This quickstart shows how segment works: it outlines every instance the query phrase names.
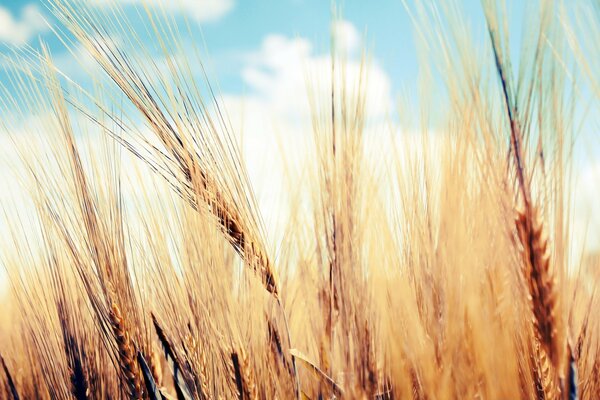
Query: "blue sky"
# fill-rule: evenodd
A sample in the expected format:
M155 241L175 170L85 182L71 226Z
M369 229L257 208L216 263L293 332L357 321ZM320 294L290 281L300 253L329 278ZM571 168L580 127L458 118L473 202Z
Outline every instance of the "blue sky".
M200 25L222 91L238 93L246 89L240 73L243 66L239 55L256 51L267 36L277 34L290 38L301 37L311 42L315 53L324 53L328 52L330 24L332 19L331 2L324 0L168 0L169 4L181 4L179 15L187 14L192 24ZM351 23L362 37L371 56L378 61L389 76L394 94L414 83L419 72L410 19L401 0L384 0L372 1L354 0L337 2L343 18ZM31 9L36 9L53 24L54 19L46 9L42 0L1 0L0 5L0 42L22 45L24 40L35 45L39 37L49 44L54 55L58 56L65 51L53 32L44 29L35 18L29 16ZM204 4L209 8L218 3L228 3L225 7L219 8L216 13L194 18L185 4ZM464 8L482 34L481 13L478 0L463 1ZM14 28L2 29L3 21L9 21ZM142 3L135 0L122 0L125 4ZM126 5L126 9L133 13L133 8ZM103 3L107 0L89 0Z

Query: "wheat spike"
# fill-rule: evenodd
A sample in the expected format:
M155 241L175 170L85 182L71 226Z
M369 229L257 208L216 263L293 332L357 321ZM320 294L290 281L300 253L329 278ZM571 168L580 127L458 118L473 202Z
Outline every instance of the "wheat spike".
M206 354L205 352L202 352L199 357L199 361L200 367L198 372L200 376L200 383L201 387L202 395L205 400L211 400L212 396L208 382L208 364Z
M207 366L206 353L199 348L198 342L191 333L187 333L185 339L186 344L185 349L188 357L194 368L194 372L197 376L199 381L197 385L200 391L200 397L203 399L210 399L209 385L207 379ZM188 324L189 331L192 332L191 324Z
M550 361L545 351L541 346L539 342L536 341L534 345L536 357L535 374L534 373L537 394L539 399L554 399L558 398L560 392L557 383L556 374L556 370Z
M124 320L119 307L116 303L113 303L110 311L110 319L113 331L119 352L119 363L123 377L127 386L127 393L132 400L138 400L143 399L142 382L136 361L135 354L136 354L127 329L126 329Z
M90 54L112 79L134 107L140 111L152 132L164 147L163 151L151 146L147 150L167 165L165 174L176 193L198 210L203 204L218 221L222 232L249 267L258 273L266 289L275 296L279 295L278 283L273 263L260 236L257 216L246 200L242 201L231 193L242 193L247 201L252 197L237 160L237 150L232 152L233 143L227 130L217 128L222 121L210 119L200 99L195 98L196 92L183 86L178 88L179 97L173 99L175 107L197 102L199 108L193 108L190 113L180 115L182 121L173 121L168 117L171 110L165 109L155 91L156 83L147 79L149 70L165 79L164 73L149 66L142 67L133 63L118 50L105 46L95 32L102 31L107 21L103 21L100 13L94 16L95 10L89 10L83 1L73 7L68 0L53 0L52 9L56 16L64 22L89 50ZM132 153L151 165L153 161L121 136L120 139ZM154 33L162 40L174 40L169 30L161 30L154 25ZM207 151L216 154L225 165L217 165L202 155ZM217 176L219 172L228 174L232 182L222 183ZM182 130L182 124L194 127L197 131ZM209 142L213 147L206 149ZM200 136L194 138L191 133ZM112 131L113 136L120 136ZM143 148L148 143L138 146Z
M230 350L230 357L232 370L232 374L231 378L235 386L238 397L241 400L258 400L258 391L253 373L250 366L249 361L244 350L243 349L238 351L234 350Z
M250 365L248 357L245 351L242 350L240 351L241 359L241 369L245 392L244 399L251 400L258 400L258 390L255 379L253 371Z
M556 282L550 267L547 239L543 235L543 226L536 211L530 217L526 211L518 211L516 222L518 236L522 249L522 256L523 260L522 267L524 277L527 285L530 304L534 316L533 323L543 349L547 352L553 365L558 366L560 352L557 326L558 320Z

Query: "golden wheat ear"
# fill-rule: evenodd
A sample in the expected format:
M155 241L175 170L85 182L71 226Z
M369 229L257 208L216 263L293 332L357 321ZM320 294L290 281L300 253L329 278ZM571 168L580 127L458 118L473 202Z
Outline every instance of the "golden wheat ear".
M558 312L557 308L558 297L555 278L550 267L548 248L548 243L543 231L543 226L536 211L528 212L519 210L516 222L517 230L522 247L523 263L523 271L529 294L529 298L534 316L533 322L540 342L547 353L554 367L558 367L561 350L558 335Z
M240 351L232 350L230 355L231 359L232 372L233 372L232 380L233 380L240 400L258 400L258 391L254 374L250 367L248 358L246 353L241 349Z
M130 49L112 42L99 32L113 31L118 36L130 34L122 28L133 29L122 15L103 12L84 1L62 0L49 0L49 6L56 17L63 22L140 114L156 140L161 144L161 148L138 136L137 128L119 124L125 132L108 132L136 156L147 164L172 187L175 193L197 210L203 205L215 218L222 233L249 268L258 275L266 290L276 296L280 295L275 267L265 245L260 220L253 193L234 138L227 126L228 122L220 112L216 115L209 111L192 76L173 76L160 69L153 63L142 63L126 55ZM164 19L159 23L154 19L161 19L159 11L147 7L150 32L160 43L180 46L177 29ZM182 71L189 71L188 60L175 58L163 49L166 59ZM162 89L173 84L173 90L168 105L160 94ZM98 102L98 106L116 121L123 121ZM220 110L220 106L211 89L211 99ZM179 82L179 78L191 78L184 86ZM120 20L115 24L114 17Z
M9 389L13 400L19 400L20 398L16 387L13 379L2 355L0 355L0 362L4 371Z
M193 366L190 369L195 380L197 390L198 390L200 399L206 400L211 398L209 383L208 385L208 367L206 353L205 351L200 351L198 342L195 338L194 331L189 321L187 325L189 331L186 335L183 344L184 353L187 358L187 362Z
M173 377L173 380L178 399L190 400L196 397L192 395L192 391L184 375L185 371L181 368L181 364L175 352L172 342L168 339L166 334L158 322L154 314L151 314L152 321L156 331L157 335Z
M143 392L141 378L139 375L139 369L135 360L135 350L128 331L125 325L125 322L119 307L113 303L110 312L110 319L114 335L119 351L119 362L122 375L127 387L127 392L131 399L135 400L143 398Z

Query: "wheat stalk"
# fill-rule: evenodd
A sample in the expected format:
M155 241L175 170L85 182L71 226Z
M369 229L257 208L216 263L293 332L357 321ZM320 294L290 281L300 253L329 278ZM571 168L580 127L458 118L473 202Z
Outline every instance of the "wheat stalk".
M222 121L212 121L206 114L202 100L195 98L196 91L179 86L180 94L179 98L171 98L173 108L185 107L194 100L201 106L179 116L182 120L170 120L170 110L161 107L161 98L155 95L153 82L147 80L148 65L142 67L134 64L104 38L94 33L114 25L106 17L82 3L69 0L52 0L50 6L56 16L63 21L86 47L90 54L117 85L123 93L140 112L156 137L161 141L166 152L144 143L140 147L147 147L148 153L156 155L164 164L175 192L188 201L197 210L202 202L217 220L224 235L250 268L259 274L265 288L276 297L280 294L274 266L260 237L257 218L250 206L252 194L246 186L241 164L234 164L238 156L227 129L216 130ZM123 137L117 138L134 154L152 166L154 161L144 157L135 144L127 142ZM170 30L162 30L153 24L154 33L162 40L174 39ZM219 172L227 174L231 181L224 183L218 176ZM201 137L197 138L182 129L182 125L188 127ZM225 165L215 165L216 161L211 161L209 155L220 160ZM154 69L153 73L167 79L162 71ZM212 148L204 148L198 144L213 144ZM240 199L234 199L234 193L243 193ZM102 105L98 104L107 114L112 115Z
M599 282L570 274L569 209L561 204L571 188L562 181L569 164L561 155L570 145L562 130L575 126L562 109L572 106L557 88L565 85L555 78L561 51L547 25L539 23L534 57L519 60L519 79L513 82L509 45L498 38L502 23L488 20L494 58L479 57L460 24L440 21L459 10L428 0L415 8L436 17L417 26L420 40L443 60L434 67L448 83L449 106L439 109L442 131L430 136L428 125L422 126L420 154L406 159L394 155L398 170L389 172L385 143L366 135L366 65L331 63L330 85L324 97L313 96L314 110L325 104L326 114L312 117L317 142L316 161L303 166L297 181L290 175L291 195L300 194L281 221L285 231L276 253L270 253L241 157L219 104L204 105L194 68L178 58L188 48L174 38L182 27L166 2L151 11L154 1L145 1L144 33L117 0L111 0L101 7L86 0L47 0L73 35L64 35L63 40L83 44L116 86L105 91L101 77L91 72L101 95L83 94L99 107L97 116L76 98L84 90L47 71L55 69L46 50L43 67L30 66L36 50L27 48L24 60L15 56L14 91L0 79L0 124L21 132L2 111L18 108L22 117L51 114L40 123L39 137L53 129L56 152L34 151L30 167L42 245L13 233L0 262L9 271L10 291L1 294L0 337L11 371L1 357L0 389L7 398L123 398L165 400L172 391L179 400L290 398L293 384L299 399L389 399L518 398L595 400L600 384L598 319L591 303L585 308L568 295L571 288L587 297ZM83 114L166 180L147 191L143 180L128 182L117 163L106 165L78 150L80 140L88 137L70 113ZM362 72L353 83L358 101L351 105L347 81L338 87L345 67ZM584 319L573 349L564 320L568 306L573 320ZM30 223L8 215L8 228L29 230ZM485 82L494 61L501 91ZM46 293L47 281L65 283L64 292ZM108 168L110 177L86 173L88 168ZM423 96L422 124L428 123L428 97ZM307 183L315 192L305 196L304 173L312 167ZM296 344L319 362L291 348L290 332ZM501 5L502 0L484 0L484 10ZM303 364L301 385L295 365L296 357ZM371 143L376 157L363 157ZM411 136L406 154L416 150ZM286 274L278 281L276 263ZM160 310L161 322L147 310ZM168 365L172 374L165 375L161 361ZM435 151L428 141L442 143ZM119 145L105 152L119 154ZM148 339L153 328L159 340ZM537 139L538 149L527 148ZM199 336L192 327L203 327Z

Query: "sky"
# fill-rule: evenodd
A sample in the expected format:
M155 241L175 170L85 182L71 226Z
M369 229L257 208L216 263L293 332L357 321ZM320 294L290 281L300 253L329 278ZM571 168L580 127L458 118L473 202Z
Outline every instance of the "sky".
M328 65L331 32L350 57L350 70L358 68L358 57L363 48L367 49L369 57L369 81L367 99L369 114L380 120L394 117L399 97L416 98L420 71L411 18L401 0L341 0L337 2L337 19L333 19L332 2L323 0L145 0L165 8L181 22L185 16L193 27L191 40L203 47L211 80L217 83L235 127L250 133L243 144L251 177L265 177L272 168L278 144L273 133L284 132L293 144L293 135L300 136L309 128L297 123L310 121L306 101L306 66L313 66L317 74ZM28 45L36 47L41 39L47 44L58 67L77 82L86 78L79 62L62 44L53 31L57 23L41 0L0 0L0 50L0 54L9 54L7 47L22 48ZM589 212L578 216L584 225L591 221L600 227L600 212L591 217L590 204L595 201L600 179L600 163L593 156L581 171L577 171L580 176L577 188L580 208ZM476 42L487 39L479 0L458 0ZM517 0L510 9L510 30L515 37L519 37L522 20L522 3ZM120 0L127 13L132 15L143 0ZM87 0L99 7L107 7L113 0ZM261 202L267 210L274 196L267 196ZM3 144L0 148L0 157L10 152ZM0 82L7 77L0 73ZM518 46L513 46L513 52L518 52Z
M187 17L192 24L200 27L212 62L218 72L217 77L223 91L230 93L239 93L247 89L241 73L244 66L244 55L258 51L267 38L276 35L289 39L300 38L309 42L316 54L328 52L333 5L328 0L171 0L164 2L160 0L150 0L149 3L161 4L174 14ZM377 60L389 75L393 91L398 92L416 80L418 69L410 19L401 0L380 0L372 2L359 0L337 2L340 16L351 26L347 31L356 46L366 46L371 57ZM65 50L45 22L44 17L51 26L56 22L46 9L43 0L0 0L0 42L16 45L27 43L34 44L41 38L48 43L54 55L59 57ZM481 21L482 17L478 0L466 0L463 5L474 21ZM121 0L122 5L132 13L136 4L142 4L143 0ZM111 0L89 0L100 7L109 4Z

